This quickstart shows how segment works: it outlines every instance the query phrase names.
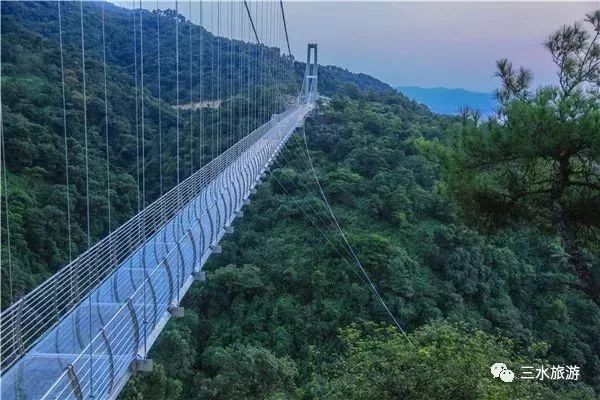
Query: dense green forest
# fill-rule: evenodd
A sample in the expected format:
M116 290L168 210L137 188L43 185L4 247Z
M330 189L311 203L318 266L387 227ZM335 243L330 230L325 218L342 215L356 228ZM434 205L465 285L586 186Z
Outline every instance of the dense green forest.
M122 396L126 399L292 399L597 399L600 382L600 310L594 288L598 265L594 215L600 194L593 182L600 132L597 91L585 91L584 84L597 78L597 71L561 69L563 87L532 90L530 73L503 60L498 63L500 116L483 122L476 110L465 109L457 118L437 116L397 94L366 92L348 84L306 124L307 145L318 176L349 239L388 304L408 329L408 339L390 325L390 320L352 264L346 264L337 249L344 248L314 184L301 136L294 137L233 235L223 245L223 254L210 260L207 284L194 286L186 300L186 318L170 324L152 354L159 363L153 374L136 376ZM488 366L502 359L519 374L521 365L581 365L583 378L578 382L517 380L507 385L491 377ZM572 150L574 175L585 166L586 190L567 190L556 198L555 165ZM588 65L594 65L600 53L588 38L561 55L592 55ZM558 43L577 36L565 28L553 36ZM569 210L553 217L557 201ZM553 190L541 190L532 184L539 181ZM599 12L587 21L599 26ZM594 274L581 274L581 263ZM551 38L546 46L553 52Z
M171 322L152 354L160 364L150 376L138 375L122 397L127 399L346 398L367 399L596 399L593 388L598 386L600 339L600 309L585 294L565 287L566 261L556 257L557 243L527 227L513 228L494 235L481 233L466 224L459 207L448 194L441 163L424 149L423 141L451 146L462 130L461 118L439 117L397 95L361 92L351 85L320 110L320 114L307 123L308 146L320 180L349 239L392 310L408 328L412 345L394 328L373 294L318 231L323 229L331 242L341 242L315 189L301 137L296 136L236 227L236 232L223 243L223 253L209 262L207 284L194 286L185 300L186 318ZM501 359L510 365L577 364L584 368L585 384L520 381L509 385L493 380L488 367ZM313 225L301 210L307 210L317 224Z
M500 116L483 122L475 109L454 117L436 115L371 77L334 67L319 68L319 90L329 97L290 142L231 234L221 243L224 251L208 260L206 283L193 285L184 300L185 318L171 320L151 351L155 371L134 376L120 396L124 399L395 399L585 400L600 398L600 307L598 303L598 261L600 110L597 88L599 48L577 28L565 27L546 43L551 58L565 61L559 88L534 89L530 73L503 61L498 63ZM60 59L56 2L13 2L2 4L2 94L15 298L26 292L68 261L65 171ZM222 147L236 139L226 132L245 132L263 121L299 89L305 64L288 60L278 49L219 38L181 18L181 100L224 99L222 106L193 112L190 137L190 111L181 112L182 163L185 176L220 151L215 140L216 131L224 132ZM113 229L137 211L139 199L136 163L140 137L136 98L132 12L106 4L109 151ZM146 203L160 195L158 160L158 112L162 118L164 191L175 183L175 112L174 12L161 12L161 97L157 98L156 14L144 10L145 89ZM84 2L86 29L87 113L90 151L92 234L95 241L108 232L104 98L100 6ZM78 4L66 2L63 9L72 242L74 255L85 249L85 196L83 166L82 75ZM577 381L529 381L518 379L509 384L492 378L489 366L502 361L519 375L521 366L579 365L582 377ZM310 161L347 239L407 334L398 331L347 253L313 177ZM193 51L191 92L188 47L189 29L193 29ZM260 65L279 74L258 76L247 65ZM8 304L7 279L2 280L2 305ZM222 71L215 72L217 47L222 51ZM600 28L599 13L589 16L588 23ZM587 61L576 68L568 61L578 57ZM249 116L244 110L249 101L257 112ZM280 99L281 103L265 103L257 99ZM250 80L251 91L237 90Z
M66 112L66 125L63 121L58 9L56 2L8 2L2 4L2 97L11 229L12 291L6 275L2 281L2 306L6 305L11 294L18 298L59 268L86 248L86 211L84 157L83 75L81 48L80 3L61 2ZM135 38L133 12L105 2L107 112L105 116L101 3L85 2L83 6L86 59L86 84L90 185L91 233L93 243L131 217L144 203L148 203L176 184L176 110L170 106L176 104L175 28L176 14L171 10L156 12L142 11L143 31L140 39L140 15L137 10ZM221 107L180 112L181 180L264 121L298 93L305 63L295 62L293 70L289 59L277 49L218 37L180 17L180 104L209 99L223 100ZM356 82L361 88L392 89L373 78L332 67L322 67L321 81L326 93L332 93L346 81ZM141 55L142 41L144 56L144 119L145 169L143 178L137 171L141 163ZM69 247L64 132L66 127L72 241ZM158 98L157 16L160 24L161 98ZM107 128L108 132L108 149L110 193L107 188ZM192 55L190 76L189 29L192 29ZM146 199L139 194L143 179L146 183ZM161 188L159 156L161 149L163 182ZM2 247L5 261L8 255L5 239ZM109 196L111 213L110 226L108 219Z
M367 93L350 86L319 110L318 122L308 121L306 131L309 149L325 192L357 253L396 315L409 327L411 345L390 323L378 301L318 231L323 228L331 241L339 241L312 181L301 138L297 136L283 153L283 158L236 226L236 233L223 243L223 254L210 261L207 284L193 287L185 301L186 317L170 324L152 354L160 364L150 376L138 375L122 397L128 399L265 399L312 398L351 399L594 399L598 382L600 342L600 309L587 295L563 285L570 272L555 240L525 226L516 226L491 235L468 226L456 202L451 199L439 159L431 157L424 142L450 147L462 130L462 119L436 116L399 95ZM489 367L500 358L510 365L577 364L583 367L584 384L521 381L508 385L491 378ZM325 219L314 227L301 210L309 210L315 221L319 214Z

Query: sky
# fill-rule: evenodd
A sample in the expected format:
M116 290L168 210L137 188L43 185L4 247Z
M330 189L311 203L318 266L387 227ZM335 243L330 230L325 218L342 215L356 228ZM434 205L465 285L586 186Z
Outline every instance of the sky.
M462 88L478 91L491 91L499 84L494 76L495 60L508 57L516 66L524 66L533 71L535 83L545 85L556 82L556 69L542 44L549 33L564 25L583 19L586 12L600 7L600 2L469 2L341 1L284 1L292 52L297 59L305 60L307 42L318 42L319 64L331 64L371 75L393 86L409 86ZM210 7L215 10L216 2L204 2L204 25L210 30L217 29L210 26ZM221 31L228 33L227 4L223 2ZM252 1L250 6L260 30L260 8ZM180 12L189 17L189 1L180 0ZM199 2L192 5L192 21L199 22ZM162 2L160 8L175 8L173 2ZM272 3L272 16L279 16L276 3Z

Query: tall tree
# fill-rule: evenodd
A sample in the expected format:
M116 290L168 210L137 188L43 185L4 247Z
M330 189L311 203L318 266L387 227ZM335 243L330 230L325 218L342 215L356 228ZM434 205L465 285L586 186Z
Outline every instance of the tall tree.
M544 44L558 70L558 85L531 90L532 73L524 68L516 69L506 58L497 62L497 76L502 80L497 96L501 104L498 117L480 124L474 116L463 118L463 127L456 144L446 161L451 176L450 185L453 193L460 200L467 215L494 228L517 224L525 224L557 236L562 244L563 255L578 279L567 282L588 294L596 303L600 304L600 275L597 255L593 243L598 243L600 217L600 10L586 15L585 24L577 23L570 26L564 26L549 36Z

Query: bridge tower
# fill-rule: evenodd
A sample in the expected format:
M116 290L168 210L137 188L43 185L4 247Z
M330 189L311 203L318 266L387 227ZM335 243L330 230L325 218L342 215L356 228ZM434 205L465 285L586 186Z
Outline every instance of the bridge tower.
M302 95L307 102L316 101L318 94L317 88L318 78L317 43L309 43L307 51L307 58L304 82L303 87L304 87Z

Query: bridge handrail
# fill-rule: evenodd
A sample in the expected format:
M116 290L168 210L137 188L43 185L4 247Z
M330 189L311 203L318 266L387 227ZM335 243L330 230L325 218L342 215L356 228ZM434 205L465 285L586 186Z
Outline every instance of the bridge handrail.
M124 303L118 309L113 316L85 347L81 350L77 356L65 369L40 399L44 400L54 398L66 398L69 394L81 398L85 398L88 391L87 381L92 374L101 375L95 380L97 393L110 394L114 386L114 382L103 374L97 371L102 368L113 371L118 368L120 372L130 367L130 362L135 358L140 344L124 333L133 328L129 325L131 313L136 313L136 319L140 312L136 310L136 306L142 303L141 296L148 285L152 285L152 277L160 270L167 270L162 268L167 262L170 256L175 255L177 246L173 246L169 252L161 262L156 265ZM198 225L201 218L196 218L189 230L178 241L179 245L183 244L193 230ZM151 325L144 324L144 332L152 331L157 325L156 317ZM113 353L117 354L120 361L118 365L110 358ZM211 208L216 206L216 198L209 208L203 211L203 216L207 214ZM109 365L105 365L104 359L108 359ZM291 132L287 132L288 137ZM226 172L226 167L222 172ZM177 289L180 289L179 283Z
M48 389L41 399L44 400L55 391L63 380L70 380L63 387L72 389L73 387L70 381L74 378L69 377L70 372L77 376L77 372L82 370L89 364L88 360L84 360L82 365L78 365L84 356L88 356L90 352L90 348L102 348L102 346L93 346L104 340L102 336L104 332L100 331L94 337L78 354L77 356L56 380L52 386ZM161 262L155 266L145 279L129 297L119 308L111 318L104 326L103 331L114 329L110 332L114 332L117 328L111 326L131 304L134 304L134 300L139 294L143 292L145 288L151 281L151 279L158 270L165 266L166 262L171 255L175 254L177 250L177 246L173 246ZM177 243L182 244L189 234L189 230ZM55 397L62 395L65 388L61 392L53 395ZM83 380L86 376L76 377L79 381ZM211 208L216 205L216 198L210 207ZM208 209L202 213L202 217L208 213ZM192 229L198 224L198 220L192 225ZM151 330L155 326L150 326Z
M272 119L243 138L135 215L109 235L99 241L34 289L0 313L0 330L4 336L0 347L0 372L3 373L49 330L56 325L78 305L79 301L98 286L111 273L143 244L143 239L158 231L191 201L215 177L231 164L233 160L265 134L272 125ZM299 107L290 108L280 115L282 119Z

